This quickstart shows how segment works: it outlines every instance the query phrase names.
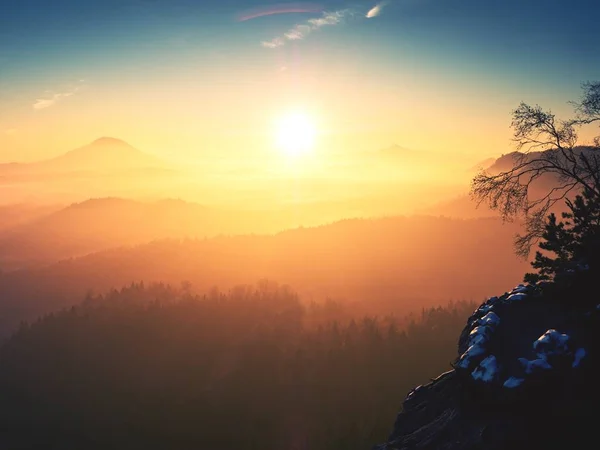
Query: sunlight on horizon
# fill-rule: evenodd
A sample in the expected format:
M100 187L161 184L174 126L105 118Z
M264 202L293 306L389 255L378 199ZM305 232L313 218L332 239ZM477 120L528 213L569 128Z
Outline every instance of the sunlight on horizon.
M275 127L275 136L277 148L288 157L292 158L296 158L313 151L315 145L317 130L316 126L312 117L303 112L298 111L288 113L279 118L276 122Z

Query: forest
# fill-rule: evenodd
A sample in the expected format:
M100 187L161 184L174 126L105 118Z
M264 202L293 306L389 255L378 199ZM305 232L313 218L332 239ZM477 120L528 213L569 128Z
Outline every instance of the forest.
M289 287L265 280L253 285L242 285L225 292L215 289L202 297L191 293L187 284L177 288L164 284L136 284L98 296L90 295L81 303L23 324L0 348L0 440L9 449L193 449L204 448L295 449L364 449L386 438L407 391L448 369L456 351L456 339L475 303L457 302L408 315L363 315L338 302L303 302Z
M221 236L209 239L163 239L136 246L122 246L45 265L0 273L0 291L4 299L0 304L0 336L8 336L22 320L34 320L39 316L77 303L89 292L99 294L136 282L162 282L178 286L184 281L191 283L194 292L205 295L213 287L226 290L240 284L252 284L261 279L267 279L291 286L304 300L322 302L329 298L359 308L366 314L385 314L393 312L402 316L425 307L437 306L451 300L481 301L491 291L503 291L519 282L528 265L513 254L511 242L519 224L503 224L497 219L455 219L427 216L349 219L316 227L297 228L270 235ZM66 232L61 242L69 242Z

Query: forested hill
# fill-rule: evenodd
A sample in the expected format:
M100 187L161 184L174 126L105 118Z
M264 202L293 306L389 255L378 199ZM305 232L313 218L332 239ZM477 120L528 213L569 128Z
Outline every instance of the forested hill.
M239 287L231 292L199 297L161 285L145 287L137 285L100 297L89 298L81 305L55 313L23 326L0 349L0 448L42 450L52 448L97 450L237 449L363 450L386 438L400 397L411 387L448 368L455 350L454 336L459 332L474 304L460 303L429 309L414 317L361 317L338 303L303 305L291 290L266 282L256 287Z
M197 292L206 292L215 285L225 290L239 284L251 284L261 279L268 279L292 286L305 300L331 299L368 302L373 307L378 302L400 304L404 313L426 306L435 306L453 299L482 300L490 290L500 290L518 283L527 265L512 254L512 238L519 228L514 224L503 224L497 219L462 220L422 216L363 220L348 220L321 227L295 229L271 236L231 236L204 240L160 241L135 247L115 249L61 262L42 268L0 274L0 293L4 299L0 306L0 329L5 335L24 319L33 319L42 314L77 303L89 290L99 293L135 282L164 282L179 286L182 281L189 281Z

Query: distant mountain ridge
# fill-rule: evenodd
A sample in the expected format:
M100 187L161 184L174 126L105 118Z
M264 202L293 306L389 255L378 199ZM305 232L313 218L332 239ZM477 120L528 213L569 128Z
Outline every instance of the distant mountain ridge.
M372 219L348 219L321 226L297 228L273 234L220 235L206 239L202 237L207 229L215 224L214 216L200 215L196 222L190 222L198 237L169 227L186 224L183 215L167 213L155 204L133 208L126 202L118 202L115 210L123 211L108 217L105 210L87 212L80 222L62 212L50 221L39 222L19 236L0 241L0 256L22 259L29 253L41 263L19 270L5 269L0 279L0 291L3 295L0 309L0 335L23 319L29 319L80 301L89 289L100 292L139 281L178 284L186 280L204 291L215 285L225 289L263 279L274 280L292 287L305 298L317 300L332 299L384 301L405 301L411 308L437 304L444 299L481 299L489 289L499 289L517 282L528 264L515 258L511 244L517 225L501 223L499 219L459 220L421 216ZM241 219L238 215L224 217L221 228ZM105 217L104 221L91 221L90 217ZM66 231L60 224L71 224Z
M142 168L165 167L164 163L157 158L139 150L122 140L110 137L101 137L88 144L53 158L31 163L12 163L0 164L0 173L34 173L88 171L111 171L126 170L136 168Z

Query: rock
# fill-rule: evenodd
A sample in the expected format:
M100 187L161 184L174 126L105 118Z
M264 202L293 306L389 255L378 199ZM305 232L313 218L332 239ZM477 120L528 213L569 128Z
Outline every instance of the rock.
M491 356L486 357L472 373L472 378L483 382L488 383L492 382L498 379L500 374L500 370L498 362L494 355L489 355Z
M463 369L468 369L473 363L475 359L481 356L485 355L485 350L483 346L479 345L473 345L467 349L467 350L460 358L457 365Z
M579 367L582 361L585 357L587 353L585 349L584 348L581 348L577 349L574 356L574 360L571 367L575 368Z
M548 356L555 355L565 354L569 352L568 345L569 337L567 334L561 333L554 329L548 330L534 342L533 347L537 354L540 358L547 359Z
M524 383L525 379L523 378L518 378L513 376L508 379L504 382L503 387L507 388L512 389L519 387Z
M524 372L529 375L539 372L543 370L551 370L552 366L548 362L546 359L540 358L539 359L531 360L532 361L521 359L520 360L523 364L523 360L524 360Z
M491 336L492 332L490 327L482 326L478 326L471 331L468 338L469 346L477 345L482 346L487 342L488 342Z
M584 302L575 303L571 286L542 282L535 285L521 285L500 297L492 297L473 313L459 338L459 355L453 370L411 392L406 399L388 441L374 448L381 450L402 450L417 449L440 450L527 450L547 448L590 448L588 442L596 442L595 426L588 426L589 419L597 417L597 406L600 401L600 385L597 381L600 367L600 315L597 311L597 297L592 296Z
M527 299L527 294L523 293L513 293L515 294L511 294L507 299L507 301L521 301Z
M493 327L497 326L500 322L500 317L499 319L498 315L493 312L488 312L484 317L478 320L478 324L484 326L488 326Z

